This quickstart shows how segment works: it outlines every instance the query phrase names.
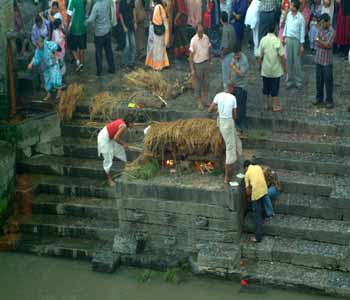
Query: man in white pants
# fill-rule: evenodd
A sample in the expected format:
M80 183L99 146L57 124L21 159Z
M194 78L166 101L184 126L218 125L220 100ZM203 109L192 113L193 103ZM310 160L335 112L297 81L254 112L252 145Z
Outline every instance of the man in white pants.
M126 130L132 126L134 119L132 115L128 115L122 119L118 119L106 125L99 133L97 138L98 150L98 157L102 154L103 158L103 167L105 172L107 176L108 183L111 187L115 187L115 183L111 177L110 172L113 162L113 158L115 157L125 162L127 161L125 149L126 151L128 148L127 142L123 141L122 137Z
M221 134L225 142L226 148L225 170L225 174L224 183L228 184L230 180L230 175L233 165L237 159L236 147L236 136L235 121L237 117L237 104L235 96L233 94L234 87L232 83L228 83L226 91L217 94L209 108L209 112L214 112L218 111L218 121Z

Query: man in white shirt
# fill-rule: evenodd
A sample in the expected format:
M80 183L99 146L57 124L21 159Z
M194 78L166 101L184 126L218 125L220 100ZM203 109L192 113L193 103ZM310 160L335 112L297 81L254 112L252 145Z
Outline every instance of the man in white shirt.
M237 117L237 104L235 96L233 94L234 87L232 83L228 83L226 91L217 94L209 108L209 112L218 112L218 121L221 134L225 142L226 148L225 170L225 174L224 183L228 184L230 180L231 171L233 165L237 159L236 148L236 136L235 121Z

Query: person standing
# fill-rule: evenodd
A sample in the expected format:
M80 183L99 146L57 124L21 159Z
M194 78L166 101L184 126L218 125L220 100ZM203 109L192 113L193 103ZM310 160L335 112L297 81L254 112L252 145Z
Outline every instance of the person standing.
M135 67L136 54L136 50L135 31L137 29L137 25L135 5L135 0L121 0L119 9L120 15L120 19L125 35L126 41L123 53L123 64L128 67L132 69Z
M112 2L109 0L97 0L94 5L91 12L90 17L86 20L86 24L94 23L94 41L95 47L96 69L96 75L101 76L102 70L103 55L102 53L104 49L108 65L108 73L115 73L115 68L113 56L112 45L112 38L111 31L112 27L111 4Z
M260 0L252 0L247 10L245 18L245 25L249 26L252 32L252 35L254 47L254 56L257 57L259 56L258 51L259 53L259 41L260 43L259 34L259 12Z
M173 11L174 33L174 54L176 58L184 57L188 55L189 41L187 33L187 28L188 12L185 0L173 0Z
M169 30L166 12L161 0L155 0L156 5L153 12L152 19L149 32L147 48L147 55L146 59L145 64L155 70L160 71L169 66L169 61L166 48L169 42Z
M136 18L137 24L137 28L135 32L136 51L138 59L145 59L146 55L147 38L146 37L146 30L148 22L148 18L145 6L144 0L136 0L135 3Z
M212 64L211 59L211 44L208 37L204 32L203 24L198 23L196 32L195 36L191 39L189 51L190 51L189 61L191 70L192 80L194 83L195 96L197 99L198 109L203 110L208 100L209 83L208 79L210 66Z
M262 230L263 210L264 212L263 204L268 200L264 199L268 197L268 190L263 170L260 165L254 165L248 160L246 160L243 165L245 172L245 182L246 194L248 198L252 201L253 209L255 209L255 237L250 238L252 242L261 242L262 238Z
M212 52L214 56L220 56L220 1L218 0L207 0L208 5L211 7L211 25L209 29L208 30L208 36L210 40L212 47Z
M316 50L315 60L316 66L316 101L312 104L319 105L323 104L324 98L324 85L326 90L326 107L330 109L334 107L333 100L333 54L332 52L333 42L335 38L335 33L333 29L330 24L330 16L327 14L322 14L320 22L321 22L321 28L315 40Z
M280 0L260 0L259 9L259 44L261 40L269 31L270 26L275 26L277 22L276 18L277 14L277 8L279 5Z
M64 76L66 72L65 59L65 36L63 32L62 23L61 18L60 20L59 18L54 20L53 24L53 28L52 41L59 45L61 49L61 51L56 53L56 57L58 58L62 77Z
M99 133L97 139L98 152L98 156L103 156L103 168L107 176L108 184L112 187L116 186L110 173L113 162L113 158L115 157L124 162L128 161L127 160L126 154L125 150L129 149L127 144L122 138L127 129L132 127L135 118L131 115L127 115L124 119L118 119L106 125Z
M229 83L225 92L220 93L216 95L212 103L209 108L208 112L218 112L218 121L221 134L225 142L226 151L225 164L225 172L224 183L227 184L230 182L233 164L236 162L237 158L235 121L237 116L237 105L235 96L233 94L234 87L232 83Z
M82 70L84 66L84 52L87 47L87 39L85 21L85 0L70 0L68 6L67 12L68 16L68 23L70 23L69 27L70 26L68 38L68 47L72 52L77 66L76 71L78 72Z
M342 54L346 58L350 49L350 2L347 0L336 0L338 4L339 10L337 16L336 31L335 44L337 44Z
M230 63L230 80L234 85L234 94L237 100L237 119L236 124L238 129L242 130L242 128L245 124L246 111L247 91L246 92L247 82L247 75L249 67L248 59L245 54L241 52L241 47L237 45L233 52L233 57Z
M288 72L287 88L292 88L290 87L296 86L299 90L302 86L303 81L302 74L301 58L304 52L305 25L305 21L303 15L298 11L300 6L299 0L292 0L290 7L291 9L287 16L284 29L283 36L284 42L286 46L286 52Z
M226 90L230 72L230 65L233 55L233 51L236 46L237 42L236 35L234 28L228 23L228 16L227 12L222 12L221 15L221 23L223 27L222 29L221 48L222 70L223 84L224 90Z
M235 30L237 39L240 42L242 42L244 30L244 21L248 6L247 1L248 0L235 0L232 2L231 13L231 23Z
M49 38L50 32L50 25L49 21L43 18L40 14L35 17L35 22L32 28L31 36L31 40L33 45L36 46L37 42L37 41L40 37L45 39Z
M273 107L273 112L279 112L282 110L279 101L278 96L279 90L280 78L287 70L285 58L282 43L275 34L275 25L271 24L268 34L261 40L259 49L260 55L258 61L261 66L261 73L263 80L264 109L265 110L269 110L271 106L270 103L270 96L272 97Z

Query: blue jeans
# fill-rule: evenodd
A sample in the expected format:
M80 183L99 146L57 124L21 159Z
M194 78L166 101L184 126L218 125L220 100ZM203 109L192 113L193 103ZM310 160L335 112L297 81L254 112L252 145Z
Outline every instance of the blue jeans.
M275 187L275 185L274 187L273 185L269 187L268 190L268 196L271 198L269 199L273 199L279 196L280 193L279 193Z
M269 194L265 195L263 199L263 203L265 214L268 217L272 217L274 213L272 204L271 199L269 196Z
M135 65L136 49L135 32L133 31L129 31L125 33L125 47L123 53L123 61L124 65L130 66L134 66Z
M224 90L226 90L228 82L229 75L230 73L230 64L232 60L233 54L234 53L230 53L226 55L225 55L222 61L222 68L223 86Z
M255 201L252 201L253 208L255 211L255 237L258 242L260 242L262 238L262 229L263 211L263 206L264 198L268 195L266 195Z

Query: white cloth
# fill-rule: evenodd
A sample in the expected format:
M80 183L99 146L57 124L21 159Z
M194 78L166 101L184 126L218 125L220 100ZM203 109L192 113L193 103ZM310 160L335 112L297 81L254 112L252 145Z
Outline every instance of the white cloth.
M259 55L258 46L259 48L259 9L260 1L258 0L253 0L248 8L245 19L245 25L249 26L251 29L253 34L254 52L254 56L258 57Z
M216 95L213 101L213 103L217 105L218 108L219 118L226 118L231 119L233 118L232 111L237 108L237 104L236 97L231 94L224 92L223 92Z
M127 161L126 154L124 147L118 143L114 140L109 138L109 133L108 135L107 127L104 127L99 133L97 138L98 150L98 156L102 155L104 159L103 162L103 167L106 173L109 173L113 163L113 158L115 157L125 162Z
M234 122L232 118L220 118L219 120L219 124L220 132L225 142L226 149L226 153L225 164L229 165L234 163L237 159L237 151L236 142L237 136Z

